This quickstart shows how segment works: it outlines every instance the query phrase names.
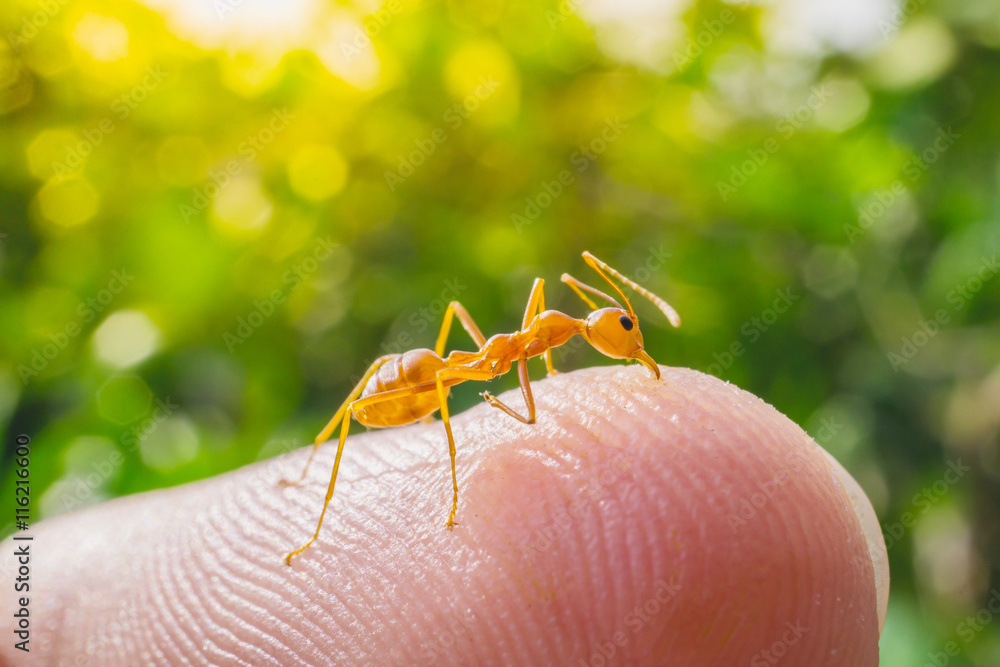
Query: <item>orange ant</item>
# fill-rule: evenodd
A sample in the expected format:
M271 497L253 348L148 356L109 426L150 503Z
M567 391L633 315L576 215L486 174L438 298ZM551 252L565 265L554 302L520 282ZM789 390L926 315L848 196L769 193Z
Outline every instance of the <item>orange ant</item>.
M449 444L454 499L445 527L453 527L459 497L455 463L456 448L449 418L447 399L451 387L466 381L487 381L506 373L516 361L519 381L528 414L523 416L487 391L480 393L488 403L525 424L535 423L535 407L528 377L527 359L542 355L550 375L557 373L552 365L551 348L562 345L578 333L599 352L611 358L638 360L660 378L659 366L644 350L637 317L629 300L609 274L651 301L663 312L674 327L680 326L680 317L668 303L624 276L585 250L582 258L610 285L627 306L627 310L614 298L564 273L561 277L593 311L584 319L576 319L557 311L544 309L543 279L535 278L524 315L521 330L510 334L498 334L487 340L459 301L452 301L447 308L435 349L417 349L376 359L323 430L318 434L302 474L296 482L281 481L281 485L298 485L303 481L319 445L327 440L340 423L339 442L329 485L315 534L304 546L286 556L286 563L310 546L318 537L327 508L333 494L351 417L369 427L399 426L430 418L431 414L440 409ZM455 315L479 348L476 352L454 351L442 358L452 321ZM603 298L617 307L599 308L584 292Z

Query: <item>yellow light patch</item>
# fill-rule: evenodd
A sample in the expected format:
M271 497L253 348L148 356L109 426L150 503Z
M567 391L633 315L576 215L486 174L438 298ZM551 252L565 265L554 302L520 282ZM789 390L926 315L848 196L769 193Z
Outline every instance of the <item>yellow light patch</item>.
M87 13L82 17L73 30L72 36L77 45L93 59L99 62L113 62L127 56L129 52L129 31L122 22L115 18L94 13Z
M313 48L320 60L329 71L357 89L366 91L375 89L382 81L381 63L372 41L367 35L363 24L354 17L346 13L340 12L330 19L325 36Z
M79 177L73 177L64 179L55 178L47 182L39 191L37 196L41 212L45 218L62 227L72 227L82 224L91 218L98 210L99 196L87 181Z
M254 234L265 228L274 212L274 204L264 191L259 178L255 175L244 175L232 176L231 182L219 189L213 200L212 207L214 215L213 219L220 231L230 234Z
M28 162L32 175L40 179L48 179L55 175L55 167L57 163L65 165L71 147L81 140L79 134L66 129L54 129L41 132L28 146L26 150Z
M328 198L342 190L346 182L348 174L348 166L344 159L333 147L325 145L307 145L298 150L290 160L288 166L288 174L291 185L295 192L308 199L318 201Z
M139 310L120 310L107 317L93 334L93 345L95 356L103 362L119 368L125 368L138 364L156 351L160 341L160 331L145 313Z
M467 43L457 49L445 66L444 74L445 86L452 97L457 101L454 108L449 110L458 125L467 118L474 122L490 125L501 124L514 118L519 108L519 74L507 51L492 41L481 40Z
M924 86L940 77L954 64L957 52L954 38L945 22L935 18L916 18L903 27L899 34L872 57L868 64L868 70L872 78L881 86L888 89L899 90Z

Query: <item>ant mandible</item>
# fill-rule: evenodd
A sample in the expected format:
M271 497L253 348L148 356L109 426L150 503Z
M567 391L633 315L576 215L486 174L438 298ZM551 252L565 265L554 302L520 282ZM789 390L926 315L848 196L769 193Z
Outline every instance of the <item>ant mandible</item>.
M281 481L282 485L298 485L303 481L319 445L327 440L340 424L339 443L327 492L315 534L305 545L285 556L286 563L309 547L318 537L328 505L332 498L351 417L367 427L388 427L404 425L428 418L439 408L449 443L454 500L445 527L453 527L459 497L455 465L456 447L450 423L447 399L451 387L466 381L486 381L507 373L516 361L519 381L528 414L523 416L487 391L480 393L488 403L525 424L535 423L535 408L528 375L527 359L542 355L550 375L556 373L552 365L551 350L578 334L599 352L611 358L638 360L660 378L659 367L644 349L636 315L629 300L609 274L651 301L663 312L674 327L680 326L680 317L668 303L618 272L585 250L582 257L614 290L628 308L623 308L616 299L564 273L561 277L593 311L584 319L576 319L558 311L545 309L542 278L535 278L519 332L498 334L487 340L466 310L458 301L451 301L445 313L435 349L417 349L376 359L323 430L317 436L300 478L296 482ZM479 348L476 352L454 351L442 357L454 315ZM586 292L612 303L615 307L599 308Z

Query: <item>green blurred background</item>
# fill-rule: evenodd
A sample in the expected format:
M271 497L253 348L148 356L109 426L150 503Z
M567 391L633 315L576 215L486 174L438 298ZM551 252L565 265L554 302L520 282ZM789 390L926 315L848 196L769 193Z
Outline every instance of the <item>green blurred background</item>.
M114 497L210 476L309 442L372 359L388 350L433 345L445 302L459 298L488 335L516 329L533 277L546 278L548 306L582 316L582 305L557 281L563 270L590 280L579 253L586 248L674 303L685 321L675 332L648 303L638 303L648 349L659 362L707 371L756 393L803 426L859 479L879 513L889 547L893 591L882 646L883 665L1000 665L1000 625L983 609L1000 586L998 426L1000 422L1000 197L1000 7L994 2L801 1L719 2L407 2L342 4L317 0L13 1L0 6L0 342L0 428L5 446L2 497L12 498L14 438L31 434L34 520ZM611 362L580 346L556 351L562 370ZM456 411L480 401L472 385L455 389ZM450 345L469 348L458 329Z

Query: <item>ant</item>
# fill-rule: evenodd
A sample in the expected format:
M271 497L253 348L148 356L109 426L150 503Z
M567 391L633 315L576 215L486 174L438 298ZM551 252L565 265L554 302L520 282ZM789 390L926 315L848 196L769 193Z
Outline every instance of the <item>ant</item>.
M281 486L294 486L302 483L319 445L328 440L340 424L339 442L329 485L315 534L305 545L284 557L287 565L318 538L327 507L333 494L351 417L369 427L392 427L429 419L439 409L449 443L453 489L452 507L445 526L449 529L456 525L458 488L455 465L456 447L450 423L447 399L451 387L466 381L487 381L507 373L515 362L521 389L527 410L527 416L522 415L487 391L480 393L488 403L525 424L535 423L535 407L528 376L527 359L543 355L549 376L557 372L552 365L551 348L563 345L577 333L599 352L611 358L637 360L648 368L660 380L660 368L644 349L636 315L629 300L609 274L654 303L674 327L680 326L680 317L668 303L618 272L585 250L582 257L614 290L628 307L624 309L616 299L564 273L561 277L593 311L584 319L576 319L558 311L545 309L542 278L535 278L519 332L498 334L487 340L466 310L457 300L449 303L434 350L418 349L399 354L385 355L375 360L326 426L317 436L301 477L293 483L282 479ZM442 357L452 322L455 315L479 348L476 352L454 351ZM612 303L615 307L599 308L585 291Z

